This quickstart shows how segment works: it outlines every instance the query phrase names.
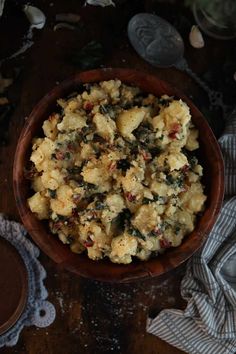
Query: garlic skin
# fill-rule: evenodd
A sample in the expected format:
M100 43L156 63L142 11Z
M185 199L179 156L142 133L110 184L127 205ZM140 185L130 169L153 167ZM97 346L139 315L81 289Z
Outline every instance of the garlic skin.
M85 5L89 4L87 5L100 6L104 7L109 6L115 6L114 2L111 0L86 0L85 3Z
M189 41L192 46L193 47L199 49L204 47L205 43L201 32L198 27L199 26L193 25L189 34Z
M4 8L5 0L0 0L0 18L2 16Z
M57 23L53 28L53 31L58 31L56 30L64 29L75 30L76 28L77 27L71 24L69 24L65 22L59 22L61 23Z
M61 14L56 14L56 21L59 22L74 23L78 23L80 20L80 16L78 14L72 13L59 13Z
M25 5L23 8L23 12L24 12L27 18L31 24L31 28L34 28L41 29L44 27L46 20L46 18L44 14L39 8L29 5Z

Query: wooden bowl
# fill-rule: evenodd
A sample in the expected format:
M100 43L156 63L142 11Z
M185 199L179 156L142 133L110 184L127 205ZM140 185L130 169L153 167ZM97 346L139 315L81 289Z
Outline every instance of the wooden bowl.
M54 261L66 269L82 276L104 281L119 282L128 282L133 280L159 276L176 267L193 255L204 242L215 222L221 207L224 191L224 168L222 156L219 146L206 120L200 112L188 98L170 85L154 76L144 73L129 69L115 69L109 68L89 71L77 74L58 85L41 100L35 107L27 120L20 136L15 155L14 168L13 173L15 198L21 218L27 230L39 247ZM199 153L199 159L204 169L204 175L203 182L206 187L205 191L208 197L205 211L198 221L194 231L184 239L182 244L178 248L169 249L162 255L147 261L135 261L128 265L114 264L107 259L99 261L92 261L84 254L79 255L72 253L67 245L63 245L56 236L51 234L45 222L39 221L27 206L27 199L32 193L29 183L24 176L24 168L27 164L30 155L32 138L40 134L43 122L55 109L57 99L63 97L81 88L82 83L97 82L117 78L124 83L136 85L144 91L151 93L157 96L164 94L172 95L183 99L190 107L193 121L199 131L200 148Z

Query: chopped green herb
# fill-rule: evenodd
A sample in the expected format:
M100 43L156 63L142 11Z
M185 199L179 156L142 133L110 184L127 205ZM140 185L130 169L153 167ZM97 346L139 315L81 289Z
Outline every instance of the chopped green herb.
M166 230L167 228L171 226L169 222L165 220L164 219L160 225L160 228L162 232Z
M91 190L91 189L95 189L98 187L91 183L86 183L85 185L86 189Z
M198 161L196 157L194 156L190 156L188 160L189 160L190 166L192 170L196 164L197 166Z
M128 230L128 232L129 234L136 237L140 238L144 240L146 239L145 237L139 230L132 227Z
M180 177L175 178L170 174L166 176L166 183L167 185L171 185L174 188L182 188L184 183L184 176L182 175L178 176Z
M99 201L96 201L95 204L95 209L97 210L101 210L105 209L106 205L103 203Z
M118 215L119 223L120 224L122 228L126 225L127 226L129 225L131 217L132 217L132 215L129 209L127 208L125 209Z
M180 188L182 188L184 183L184 179L183 176L181 176L177 178L175 182L176 186Z
M131 167L129 166L131 166L129 161L126 159L122 159L118 161L117 164L117 168L123 170L121 171L125 171Z
M161 151L161 148L157 147L152 147L154 148L150 148L149 151L151 153L152 157L153 158L159 155Z
M168 97L170 98L158 98L158 103L165 107L168 107L171 102L173 101L173 97Z
M172 175L170 175L170 174L166 176L166 184L169 185L173 185L175 181L175 180Z
M75 166L71 168L67 168L68 173L73 174L71 175L75 174L79 174L81 171L81 167Z
M53 220L56 221L60 221L58 220L62 221L66 221L67 219L67 217L62 215L57 214L57 217Z
M176 234L178 234L180 232L181 228L181 227L177 225L176 227L175 225L175 229L174 229Z
M97 186L93 184L89 183L86 182L82 180L82 181L79 182L79 186L82 187L86 190L98 189L97 188Z
M90 128L88 127L83 127L81 131L82 132L82 136L80 137L84 143L87 143L88 142L87 137L86 135L90 133Z
M164 203L166 198L162 196L156 195L153 196L154 201L159 201Z
M183 147L183 152L184 154L187 158L190 165L190 168L193 169L195 165L199 164L198 163L198 160L196 156L191 154L191 152L187 150L184 148Z
M115 117L115 113L113 109L113 106L108 104L105 105L101 104L99 108L100 113L103 114L107 114L111 117L110 118L114 119Z
M144 144L149 144L150 142L150 135L152 132L152 130L148 127L140 125L134 132L135 137L139 140L138 141Z
M73 235L68 235L67 238L67 242L70 244L72 244L75 240Z
M166 198L162 196L156 195L155 196L154 194L153 199L143 198L142 202L143 204L147 204L158 201L162 204L165 204L166 200L165 200Z
M154 201L152 200L147 198L143 198L142 203L144 204L148 204Z
M133 103L129 102L125 102L121 104L121 107L126 110L131 109L133 107Z
M68 152L65 152L65 160L69 160L71 157L71 156L70 152L66 151Z
M48 192L51 198L54 199L56 198L56 190L48 189Z

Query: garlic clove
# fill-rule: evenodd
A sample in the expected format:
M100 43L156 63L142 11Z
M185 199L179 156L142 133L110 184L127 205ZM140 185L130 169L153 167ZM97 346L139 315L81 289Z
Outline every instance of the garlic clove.
M198 27L199 26L193 25L189 34L189 41L192 46L192 47L197 48L203 48L205 44L202 34Z
M31 24L31 28L34 28L41 29L44 27L46 20L46 18L44 14L39 8L29 5L25 5L23 8L23 11Z

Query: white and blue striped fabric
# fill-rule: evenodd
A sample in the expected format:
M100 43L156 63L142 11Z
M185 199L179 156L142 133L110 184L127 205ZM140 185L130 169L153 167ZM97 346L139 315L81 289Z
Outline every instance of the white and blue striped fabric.
M186 273L182 281L181 288L182 297L187 300L188 304L184 311L173 309L168 309L161 311L157 317L153 319L148 319L147 324L147 332L155 335L184 351L190 354L223 354L236 353L236 110L229 119L224 135L218 140L224 156L225 166L225 198L223 207L215 225L202 249L195 254L188 263Z

